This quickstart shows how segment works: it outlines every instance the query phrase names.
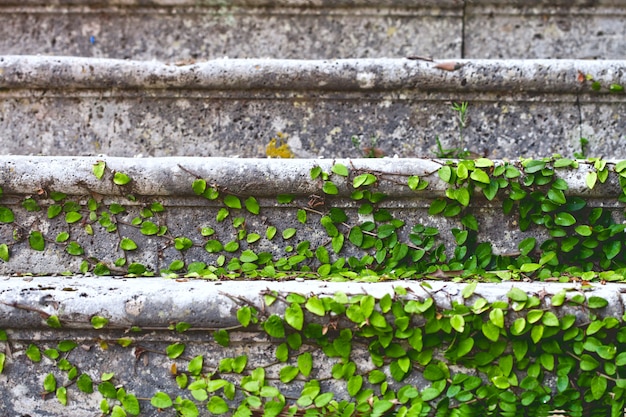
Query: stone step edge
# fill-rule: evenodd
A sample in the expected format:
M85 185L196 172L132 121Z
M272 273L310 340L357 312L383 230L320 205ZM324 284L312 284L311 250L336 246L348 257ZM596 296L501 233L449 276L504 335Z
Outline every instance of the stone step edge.
M192 184L195 179L204 178L208 183L231 193L259 197L275 197L281 194L291 194L295 196L308 196L322 192L320 179L311 179L310 170L318 165L325 172L330 173L334 164L345 165L351 173L348 178L333 174L331 180L337 185L338 194L332 198L349 198L353 190L352 179L356 174L369 172L379 176L378 189L383 190L389 199L418 198L430 198L444 195L449 185L439 178L437 170L450 160L406 158L310 159L270 159L210 157L160 157L150 158L42 156L0 156L0 184L4 195L0 204L7 204L9 196L30 195L53 191L64 193L73 196L85 196L94 193L107 197L116 198L124 197L119 191L132 192L135 196L200 198L193 191ZM592 162L579 161L579 169L557 169L555 173L569 184L566 194L596 198L614 198L622 192L616 177L611 175L605 184L590 190L585 181L586 174L594 170ZM430 182L425 190L414 192L407 185L408 177L415 175ZM129 184L121 188L112 181L114 171L127 174L132 180ZM105 161L107 172L100 181L91 170L99 161ZM505 160L493 160L495 165L504 164ZM606 160L610 168L616 161ZM510 161L519 167L521 161Z
M247 92L258 90L273 92L288 91L314 91L318 92L349 91L362 93L370 91L405 91L505 92L509 94L532 93L597 94L608 93L608 86L615 84L624 86L626 82L626 60L591 61L583 60L438 60L432 61L390 58L326 60L242 59L219 59L182 66L170 65L153 61L137 61L96 58L0 55L0 95L10 90L31 89L60 90L70 94L75 90L87 89L100 91L147 90L151 91L190 90L234 91ZM601 92L594 92L584 77L588 74L605 88Z
M106 330L127 330L132 326L167 329L172 323L187 322L193 328L230 328L238 326L236 312L244 299L256 306L263 306L263 293L274 291L283 294L296 293L306 296L331 297L339 291L349 295L366 294L379 298L387 294L393 295L395 286L405 287L417 299L433 298L438 306L448 309L455 302L472 304L477 297L483 297L489 302L506 301L508 293L513 287L546 300L560 291L567 290L568 299L578 294L603 298L608 301L608 306L596 312L602 316L610 316L621 319L625 311L626 285L614 283L588 285L584 288L578 283L504 281L500 283L478 283L472 297L466 300L462 297L462 289L469 284L444 281L396 281L373 283L354 281L347 282L309 281L231 281L175 280L160 278L124 278L77 276L44 276L46 277L0 278L0 329L18 329L22 335L24 330L47 328L46 317L56 315L64 326L58 331L93 330L90 320L95 316L106 317L109 321ZM547 309L552 308L558 314L575 313L584 307L577 306L551 307L548 302ZM284 303L277 303L268 313L284 313Z

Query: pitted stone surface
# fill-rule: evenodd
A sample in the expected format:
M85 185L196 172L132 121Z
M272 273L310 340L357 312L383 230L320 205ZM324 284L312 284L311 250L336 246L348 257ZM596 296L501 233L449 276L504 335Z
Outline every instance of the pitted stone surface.
M102 0L98 1L44 2L4 3L0 7L0 54L25 54L64 55L178 62L212 59L227 56L233 58L260 58L265 57L307 59L399 57L416 53L441 57L459 57L462 40L462 3L456 0L411 2L402 0L374 1L224 1L200 2L191 0L154 2Z
M626 45L626 2L621 0L611 1L506 1L479 0L467 2L465 20L464 57L475 57L497 59L532 59L536 58L551 59L621 59Z
M567 157L580 150L579 140L591 129L593 136L588 152L592 156L624 138L625 95L607 93L609 84L626 84L623 61L471 61L458 61L460 69L451 72L437 67L457 61L424 62L402 59L315 61L271 60L217 60L183 67L133 61L11 56L0 58L0 123L3 139L0 150L8 154L148 156L264 156L270 139L282 134L296 157L357 157L367 153L358 147L378 147L385 156L433 157L438 137L446 148L461 147L492 158L539 157L559 153ZM451 109L451 102L468 102L468 122L461 135L456 112ZM601 92L592 91L588 81L580 82L580 74L591 76L604 86ZM626 147L613 148L611 157L626 158Z

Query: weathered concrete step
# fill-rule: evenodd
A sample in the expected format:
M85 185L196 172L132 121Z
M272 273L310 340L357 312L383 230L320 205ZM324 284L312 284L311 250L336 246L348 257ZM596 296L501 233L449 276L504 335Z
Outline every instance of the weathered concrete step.
M526 61L469 60L432 62L406 59L385 59L318 61L276 60L216 60L181 67L159 63L79 58L8 56L0 58L0 152L7 154L80 155L106 154L116 156L229 156L256 157L281 154L267 148L272 139L284 140L291 148L283 154L299 157L358 157L370 153L408 157L432 157L437 151L437 137L445 148L462 148L494 158L559 154L570 156L581 151L580 138L588 139L587 155L626 158L626 148L620 145L626 130L626 94L609 92L626 86L625 61L534 60ZM451 108L452 104L467 103L465 117Z
M322 392L332 392L337 400L350 399L345 380L333 379L330 371L341 358L330 358L308 346L305 351L313 352L314 369L308 378L299 378L289 385L278 382L280 368L286 366L275 359L275 351L281 339L271 338L254 326L243 328L236 318L237 309L246 305L254 306L265 315L284 314L286 305L280 301L269 307L265 305L264 295L272 293L284 297L291 293L314 297L332 297L339 293L349 295L395 296L398 287L407 288L408 299L421 301L432 297L439 309L451 309L455 303L472 305L479 297L490 303L507 300L507 293L513 288L546 300L566 290L568 299L599 297L609 302L599 313L601 317L622 318L626 300L622 284L585 286L574 284L512 282L493 284L481 283L476 286L473 297L466 301L463 291L467 284L438 281L378 283L348 282L234 282L178 281L155 278L116 279L112 278L58 277L8 278L0 279L0 328L6 331L8 342L0 342L6 354L0 381L3 391L0 411L3 415L41 417L76 415L96 415L104 398L95 387L105 373L113 374L112 383L140 399L141 416L174 415L172 410L158 410L148 402L157 392L166 392L173 400L177 395L193 400L189 389L179 389L172 372L185 373L189 359L199 355L204 356L204 370L208 374L217 368L222 359L247 356L246 375L258 367L264 367L268 385L278 387L292 405L299 396L305 380L320 380ZM79 345L65 356L68 362L94 381L94 394L86 394L69 382L57 362L44 355L40 363L33 363L26 351L35 347L42 353L69 341ZM365 375L376 367L369 361L366 347L355 343L351 355L359 374ZM58 380L58 386L67 386L67 405L62 405L55 397L55 393L42 394L44 379L51 374ZM422 376L419 365L402 383L394 383L389 376L390 390L412 384L421 390L432 384ZM577 314L583 326L587 316L583 309L572 306L556 308L544 307L558 315ZM237 384L238 395L231 406L233 411L243 398L239 383L241 376L224 373L211 379L226 378ZM184 356L170 360L165 353L168 346L174 343L185 344ZM230 346L222 348L210 334L219 330L230 331ZM331 317L316 317L307 313L307 321L332 326ZM93 317L109 319L104 329L95 330L91 321ZM352 329L356 332L355 323L335 323L335 330ZM186 323L192 327L182 334L171 329L178 323ZM451 372L476 374L475 370L452 365ZM58 318L62 328L51 328L46 322L50 316ZM201 416L210 415L204 403L196 401ZM131 343L129 347L120 347L121 340ZM128 332L133 326L142 329ZM121 404L108 398L110 404ZM287 364L295 364L295 357Z
M618 59L622 57L626 38L626 3L622 0L564 2L556 0L523 1L401 0L318 1L292 0L239 0L227 1L163 0L156 2L133 0L85 0L49 2L30 0L25 2L3 1L0 7L0 54L42 54L173 61L195 59L204 60L228 56L232 58L285 58L308 59L398 57L417 54L446 58L543 58Z
M323 264L331 264L337 257L330 245L333 236L323 218L332 207L342 212L334 219L340 234L346 232L339 249L343 255L359 258L376 253L373 247L363 248L347 239L351 228L370 222L377 227L394 219L404 222L397 227L399 240L410 245L408 236L418 224L440 230L432 251L442 242L450 253L455 246L452 229L462 227L459 216L432 216L427 213L433 200L444 196L449 185L439 178L437 172L446 161L409 159L302 160L203 158L107 158L0 156L0 183L3 193L0 203L0 251L3 255L0 272L4 274L53 274L87 272L109 275L174 273L180 275L195 272L212 279L244 269L240 264L234 269L215 269L218 265L226 268L248 249L268 257L249 271L261 273L266 261L283 262L282 275L294 277L290 270L317 270ZM519 256L518 246L525 237L536 236L540 242L548 237L547 230L533 228L521 233L517 213L502 215L503 196L492 201L480 198L472 202L471 210L480 226L476 241L490 243L495 256ZM581 162L578 170L561 170L557 173L569 184L567 195L586 197L587 210L598 206L614 212L619 219L620 203L615 200L621 191L614 173L603 186L590 191L586 183L587 173L594 171L593 164ZM373 193L384 193L386 197L375 205L382 215L361 212L364 200L354 198L354 177L368 173L376 174L377 182L366 189ZM336 189L328 189L320 178L311 179L310 172L317 167L333 176L330 180ZM197 179L205 179L208 188L217 190L213 195L199 196L192 186ZM406 185L412 175L429 182L427 189L415 192ZM302 243L311 254L285 265ZM329 259L321 262L314 254L320 246L328 247ZM347 168L349 177L331 173L336 162ZM119 177L123 174L131 179L127 185L118 185ZM104 170L100 180L93 173L94 166ZM589 224L581 216L579 224Z

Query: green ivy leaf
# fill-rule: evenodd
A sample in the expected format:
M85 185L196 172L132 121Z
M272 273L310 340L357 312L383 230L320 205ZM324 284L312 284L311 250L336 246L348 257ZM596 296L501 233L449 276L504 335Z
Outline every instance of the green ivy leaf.
M155 407L161 409L169 408L173 405L172 401L168 394L167 394L163 392L157 392L151 399L151 404Z
M226 195L224 198L224 204L228 207L234 209L241 209L242 207L241 202L239 198L233 195Z
M177 342L167 346L166 351L167 356L171 359L173 359L177 358L182 355L185 349L185 345L183 343Z
M45 242L42 234L38 231L32 231L29 236L29 244L32 249L39 251L43 251L45 247Z
M333 182L329 181L324 181L322 188L322 191L326 194L333 195L337 195L338 193L338 189L337 187Z
M285 321L292 327L297 330L302 330L303 325L304 321L304 315L302 309L299 304L293 303L285 310Z
M35 345L34 344L30 344L25 352L27 357L33 362L37 363L41 361L41 353L39 348Z
M479 168L477 168L470 174L470 178L474 180L475 181L485 184L489 184L491 180L490 179L488 174L483 170Z
M120 172L116 172L113 178L113 182L117 185L122 186L128 184L131 180L131 179L127 174Z
M321 317L325 316L325 312L324 303L317 296L313 296L308 298L305 304L305 308L310 312L316 315Z
M345 177L347 177L349 174L348 168L344 165L339 163L337 163L332 166L331 171L336 174Z
M358 188L362 186L367 186L372 184L376 182L377 179L373 174L369 173L365 173L357 176L353 179L353 188Z
M608 305L608 301L606 299L599 297L595 296L591 296L588 300L588 307L594 309L600 309L605 307Z
M229 409L228 405L225 400L220 397L216 396L212 396L207 403L207 407L210 413L217 415L227 413Z
M303 376L308 377L311 372L313 367L313 363L312 354L309 352L304 352L298 356L297 362L299 371Z
M87 374L82 373L78 378L76 382L77 386L81 392L88 393L88 394L93 393L93 382L91 377Z
M46 319L46 323L52 328L62 328L61 323L57 315L51 315Z
M8 262L10 258L8 245L3 243L4 244L0 244L0 259L4 261L4 262Z
M107 325L109 321L107 318L99 316L93 316L91 319L91 323L93 328L96 329L101 329Z
M250 323L251 322L252 314L251 307L247 306L246 306L239 308L237 311L237 318L240 323L243 327L247 327Z
M251 196L246 199L244 203L246 208L251 214L258 215L260 212L260 206L256 198Z
M144 221L141 225L140 232L144 235L154 235L158 233L159 232L159 228L155 223L148 221Z
M450 324L454 330L455 330L460 333L463 333L465 328L465 320L463 316L458 314L454 314L450 319Z
M360 391L363 385L363 377L360 375L353 375L348 379L347 386L347 390L350 396L355 397Z
M287 365L280 370L279 375L280 381L284 383L288 383L290 382L297 377L298 373L299 373L299 369L294 366L291 365Z
M2 206L0 206L0 222L3 223L12 223L14 220L14 215L13 211L9 208Z
M524 302L528 300L528 295L522 290L516 287L514 287L507 293L507 297L513 301L520 302Z
M97 161L92 167L92 171L95 176L98 180L102 180L105 171L106 165L105 161Z
M460 358L468 354L472 349L474 345L474 339L470 337L471 338L463 339L458 343L456 354L457 358Z
M282 319L276 315L271 315L263 324L264 329L267 334L272 337L277 338L283 338L285 335L285 331Z
M592 395L595 400L600 400L606 392L607 388L607 380L604 376L596 375L591 380L591 391Z
M504 328L504 317L503 310L499 308L495 308L491 310L489 315L490 321L495 326L501 329Z
M53 392L56 390L57 384L56 379L52 373L48 373L44 379L43 384L44 391L49 392L47 393Z
M120 248L124 250L130 251L135 250L137 249L137 245L132 239L124 237L120 242Z
M587 354L582 354L580 358L580 360L579 364L581 370L586 371L592 371L599 367L600 363L594 358L591 355Z
M121 400L122 405L126 412L127 412L132 415L139 415L140 411L140 408L139 403L137 399L134 395L130 394L124 396Z
M556 214L554 221L557 225L566 227L572 225L576 223L576 219L570 214L565 212L561 212Z
M594 188L598 178L598 176L597 172L593 171L589 172L588 172L585 178L585 182L587 186L590 190Z
M296 234L297 230L294 228L286 228L288 229L284 229L282 233L283 239L287 240L291 238Z

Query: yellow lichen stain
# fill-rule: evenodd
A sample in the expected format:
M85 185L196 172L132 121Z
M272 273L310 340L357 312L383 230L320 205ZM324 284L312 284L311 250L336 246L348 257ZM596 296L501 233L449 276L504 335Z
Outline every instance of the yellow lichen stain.
M392 37L397 31L397 27L393 26L390 26L387 30L387 35L388 37Z
M286 141L287 135L281 132L277 132L277 138L272 138L266 147L266 156L272 158L280 158L287 159L294 158L295 156Z

